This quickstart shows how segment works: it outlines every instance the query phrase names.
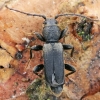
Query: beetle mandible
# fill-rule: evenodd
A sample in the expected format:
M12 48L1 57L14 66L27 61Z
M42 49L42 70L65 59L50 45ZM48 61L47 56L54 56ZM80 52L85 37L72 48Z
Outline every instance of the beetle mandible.
M53 18L49 19L51 18L45 18L47 17L43 15L33 14L28 13L13 9L6 6L6 8L17 12L25 14L29 16L35 16L42 17L45 21L43 23L44 25L42 35L38 33L35 33L38 39L39 39L44 42L45 42L43 46L39 45L32 46L31 49L31 50L40 51L38 50L43 50L44 64L45 65L41 64L34 67L33 71L37 76L38 74L38 72L42 70L44 68L45 79L46 83L50 86L52 91L56 94L62 93L61 92L63 89L64 81L65 83L64 76L67 76L74 73L76 71L74 67L68 64L64 64L63 54L63 50L65 50L72 49L71 53L71 57L73 55L74 47L71 45L67 45L69 44L64 45L59 42L60 39L64 37L68 29L67 26L64 30L60 30L60 28L61 27L57 26L57 20L55 20L59 17L64 16L77 16L81 17L86 18L93 21L92 19L82 15L78 14L72 14L74 13L66 14L61 14L57 15ZM64 69L71 71L71 72L65 75L64 73Z

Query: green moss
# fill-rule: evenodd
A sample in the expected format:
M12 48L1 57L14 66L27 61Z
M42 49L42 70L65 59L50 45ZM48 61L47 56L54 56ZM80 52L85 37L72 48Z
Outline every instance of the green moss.
M78 22L77 33L80 37L81 36L83 41L87 41L91 40L91 29L93 25L93 22L89 22L89 21L85 19L81 19L83 20L79 23Z
M30 85L27 89L26 92L27 96L28 94L29 100L52 100L53 96L51 91L49 87L49 85L48 87L45 83L45 80L41 79L35 79Z

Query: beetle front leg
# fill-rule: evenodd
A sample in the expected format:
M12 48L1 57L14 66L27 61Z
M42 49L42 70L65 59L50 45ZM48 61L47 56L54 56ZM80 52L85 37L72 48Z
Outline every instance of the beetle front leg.
M63 45L63 49L65 50L72 49L71 54L71 58L73 56L74 48L72 45Z
M45 43L45 38L39 33L35 32L35 34L39 40L44 41Z
M45 65L41 64L36 66L33 68L33 73L39 76L40 77L42 76L37 72L39 72L45 67L43 66Z
M65 36L67 31L68 31L68 30L67 26L65 29L61 31L61 36L60 34L59 40Z

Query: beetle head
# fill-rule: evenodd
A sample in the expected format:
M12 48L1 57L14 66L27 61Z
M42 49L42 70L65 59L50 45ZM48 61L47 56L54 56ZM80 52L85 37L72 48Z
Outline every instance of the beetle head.
M44 25L48 25L48 26L52 25L56 25L57 23L56 19L52 19L54 18L50 19L46 19L43 23Z

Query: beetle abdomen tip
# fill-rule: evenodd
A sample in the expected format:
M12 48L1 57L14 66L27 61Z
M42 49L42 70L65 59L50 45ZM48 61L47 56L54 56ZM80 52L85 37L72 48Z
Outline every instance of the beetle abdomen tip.
M63 85L60 85L56 87L52 87L51 85L51 90L56 94L60 94L61 93L63 89Z

